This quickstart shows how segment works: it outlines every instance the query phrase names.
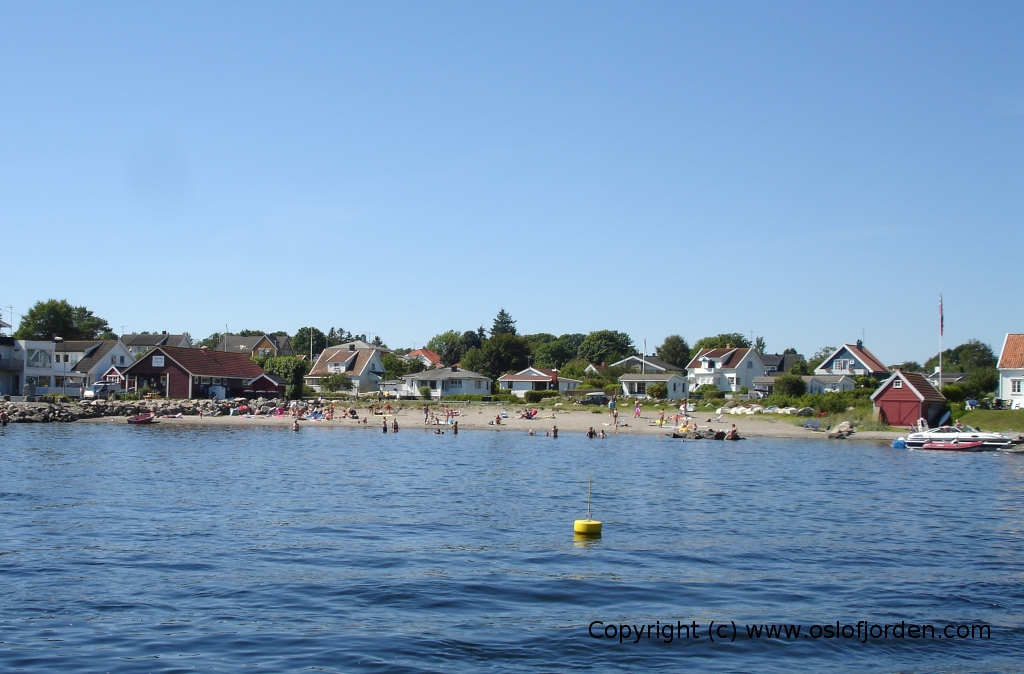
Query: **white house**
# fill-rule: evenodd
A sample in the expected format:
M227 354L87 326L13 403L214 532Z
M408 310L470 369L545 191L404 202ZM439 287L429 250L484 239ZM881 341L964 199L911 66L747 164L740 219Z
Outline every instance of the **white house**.
M687 366L688 381L690 390L695 390L704 385L709 384L715 385L719 390L729 392L740 392L745 386L748 390L754 388L754 378L765 376L765 367L756 351L750 348L739 348L727 347L716 349L701 349Z
M16 340L16 346L13 352L14 357L23 361L22 394L27 395L44 395L52 392L55 377L54 372L54 354L56 343L50 340L41 341L35 340Z
M854 377L845 375L812 375L803 377L806 387L807 393L814 394L820 394L853 390L856 386L856 382Z
M655 384L665 384L667 391L667 398L672 400L688 397L688 383L682 372L672 372L659 373L630 373L620 376L618 380L620 384L623 395L638 397L649 397L648 391L649 387Z
M12 337L0 335L0 395L16 395L20 393L23 380L24 364L20 345Z
M683 372L685 368L681 368L653 356L647 355L643 356L637 355L633 355L612 364L613 367L618 367L639 372L659 373L672 372Z
M105 340L96 342L82 353L72 368L75 377L79 377L85 386L104 380L111 381L107 375L115 375L109 371L114 367L118 373L132 363L134 359L127 347L119 340Z
M583 381L559 376L559 370L530 367L514 374L507 374L498 378L498 385L504 391L522 398L527 391L557 390L561 394L576 388Z
M401 357L407 361L418 360L427 368L435 368L441 366L441 357L436 353L426 348L422 348L411 351Z
M305 378L306 384L319 391L320 379L336 374L342 374L348 376L352 382L352 392L363 393L379 390L379 385L386 373L381 358L382 353L380 349L366 344L367 348L358 348L363 342L354 342L324 349Z
M487 377L477 373L462 369L457 366L447 368L435 369L408 375L402 378L403 383L399 390L400 396L405 398L420 397L420 388L425 387L430 388L430 398L439 400L445 397L458 394L487 395L491 394L491 380Z
M845 344L837 349L824 360L814 371L814 375L829 375L872 376L879 380L887 378L891 375L891 371L869 351L865 348L862 341L858 340L855 344Z
M1024 334L1015 334L1011 333L1006 335L997 367L1000 375L998 393L998 399L1004 401L1013 409L1024 409Z

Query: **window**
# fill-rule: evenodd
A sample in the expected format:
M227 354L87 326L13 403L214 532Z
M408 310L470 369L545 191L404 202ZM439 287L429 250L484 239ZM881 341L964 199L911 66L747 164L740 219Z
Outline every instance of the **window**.
M40 368L38 369L50 368L52 364L52 351L41 349L26 349L26 368Z
M904 386L902 380L895 380L893 384L893 388L897 388L900 389Z
M116 358L115 356L111 356L110 359L110 364L114 365L115 363L116 365Z
M636 382L634 392L638 394L645 395L646 393L646 382Z
M454 380L449 380L448 387L449 389L462 388L462 380L456 379L452 379Z
M123 356L119 356L119 363L120 365L124 365L125 361L125 357L122 355Z
M271 349L267 348L261 348L259 349L258 350L258 356L261 357L265 357L270 355L271 353Z
M753 361L751 360L752 361L748 361L748 369L753 368Z
M1024 380L1011 380L1011 393L1018 394L1022 393L1022 386L1024 386Z
M50 385L50 376L39 376L29 375L25 377L25 383L39 387L44 387L48 388Z
M336 362L329 362L328 365L328 371L332 373L342 372L342 363Z
M154 355L152 358L152 367L165 367L165 357L161 355L162 356L158 356Z
M482 388L482 383L480 380L476 380L475 383L475 388L478 389Z

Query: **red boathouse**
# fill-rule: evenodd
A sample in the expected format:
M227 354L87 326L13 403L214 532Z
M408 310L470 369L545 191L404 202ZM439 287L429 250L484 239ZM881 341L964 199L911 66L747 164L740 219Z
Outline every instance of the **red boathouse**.
M248 353L238 353L164 346L158 346L127 367L121 374L126 378L128 386L140 390L147 388L168 398L207 398L215 394L219 397L250 397L257 395L282 396L285 389L284 381L267 373L251 359Z
M929 426L934 426L941 418L946 408L946 401L943 395L920 373L906 373L896 370L871 396L874 406L874 418L891 426L915 426L920 418L926 420Z

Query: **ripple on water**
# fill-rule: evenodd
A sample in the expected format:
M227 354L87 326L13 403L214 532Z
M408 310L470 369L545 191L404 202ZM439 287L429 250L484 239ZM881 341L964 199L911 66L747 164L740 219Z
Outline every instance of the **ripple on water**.
M350 671L623 670L791 671L797 669L936 671L1016 671L1024 646L1024 582L1021 501L1022 456L938 456L855 443L838 446L792 440L753 440L733 446L620 435L602 442L485 432L439 437L413 430L386 436L347 429L314 429L298 435L267 429L39 425L5 429L0 457L0 512L6 533L0 540L0 670L85 671L300 670ZM983 622L993 626L992 640L879 641L747 639L742 625L769 622L829 623L840 622ZM586 628L594 620L617 623L735 621L742 627L736 641L645 639L630 644L591 639ZM570 522L585 510L586 479L593 473L595 512L605 523L604 538L574 541Z

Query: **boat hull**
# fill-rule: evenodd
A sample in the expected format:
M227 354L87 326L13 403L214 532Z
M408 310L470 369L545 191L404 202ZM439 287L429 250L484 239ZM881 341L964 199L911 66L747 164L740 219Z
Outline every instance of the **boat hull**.
M155 413L146 413L137 415L127 418L127 422L131 424L152 424L155 417Z
M966 442L962 443L944 442L930 442L923 445L918 449L941 451L949 451L972 452L984 451L989 448L985 447L983 442Z

